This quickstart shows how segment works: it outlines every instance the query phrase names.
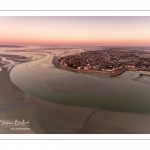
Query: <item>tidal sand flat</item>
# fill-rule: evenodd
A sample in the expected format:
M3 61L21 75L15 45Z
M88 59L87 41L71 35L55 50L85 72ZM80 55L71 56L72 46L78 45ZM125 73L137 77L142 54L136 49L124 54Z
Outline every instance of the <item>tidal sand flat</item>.
M146 134L150 133L150 115L145 115L130 113L117 112L113 111L99 110L81 107L69 106L57 104L49 102L36 98L32 97L29 102L0 113L1 118L4 115L3 119L13 120L17 118L19 120L25 119L31 121L29 126L30 130L26 131L14 131L9 128L0 127L0 133L21 133L26 134L24 133L51 134L129 134L136 133L141 134ZM22 126L18 126L18 128L20 127Z
M0 112L6 110L11 106L13 107L14 106L21 103L25 100L23 95L26 94L22 91L11 82L9 76L9 71L8 73L6 68L4 68L0 73L0 77L1 81L0 88L1 93L0 96Z
M9 73L5 67L2 72L0 74L1 83L0 90L1 91L0 98L0 133L79 133L79 130L81 130L85 120L94 110L90 109L83 108L77 107L73 107L51 103L30 96L26 97L27 93L23 92L10 81ZM4 121L12 122L16 120L21 120L25 119L27 121L28 119L30 123L28 127L31 130L14 130L14 126L10 126L6 127L4 123ZM26 128L27 126L23 125L25 126L18 125L17 127L18 129L23 127ZM79 115L80 113L80 117L78 117Z
M34 94L30 93L31 88L26 88L26 90L20 90L24 88L22 84L21 89L15 86L15 84L11 82L10 77L10 73L6 68L2 68L2 71L0 73L1 84L0 105L0 133L24 133L59 134L103 134L107 133L111 134L140 133L150 133L150 115L146 112L142 113L139 111L135 112L126 112L115 110L108 110L109 107L105 107L103 108L99 107L81 106L83 105L77 106L63 103L67 97L70 104L72 103L72 99L76 97L76 101L81 101L81 104L86 102L90 104L95 102L95 106L98 104L102 106L107 104L109 106L116 102L115 100L119 94L117 101L116 107L124 108L124 105L127 107L129 106L124 104L125 103L132 104L129 108L132 110L133 105L133 100L129 99L127 100L125 95L123 100L122 95L117 93L116 90L121 92L126 91L125 93L129 92L128 94L129 98L136 96L125 87L128 87L130 83L132 87L135 83L123 77L124 75L119 78L101 78L101 76L97 76L82 74L78 74L62 70L47 66L47 59L49 64L49 58L53 58L45 55L44 62L41 60L36 60L32 63L33 60L29 60L32 62L24 65L19 66L17 72L20 77L20 74L27 83L27 78L25 78L23 70L18 70L24 66L30 66L29 71L31 75L32 80L28 80L33 84L33 72L38 76L37 81L43 82L43 87L41 83L41 88L45 88L49 90L48 100L43 99L39 96L34 97ZM24 130L14 130L14 127L6 127L2 125L3 121L13 122L15 119L29 121L29 125L27 126L18 125L17 128L24 128ZM75 97L74 93L83 93L87 95L85 100L82 103L83 96L78 95ZM100 93L97 100L102 102L99 103L93 99L96 92ZM53 96L54 95L58 95L59 93L57 104ZM11 71L15 71L18 65L16 63ZM112 96L111 91L117 95L113 97ZM61 92L63 96L63 94L67 93L65 97L61 97ZM135 99L134 101L140 103L140 101ZM59 56L62 53L57 52ZM132 93L132 96L130 97L129 93ZM43 63L40 67L39 63ZM122 83L126 83L123 87ZM72 94L68 98L68 94ZM126 111L129 109L121 109ZM91 93L91 98L88 98ZM39 77L41 73L42 78ZM101 100L103 95L103 101ZM143 109L145 108L143 103ZM52 66L51 62L49 65ZM147 99L144 97L145 101ZM30 55L32 56L32 52ZM138 104L135 106L139 106Z

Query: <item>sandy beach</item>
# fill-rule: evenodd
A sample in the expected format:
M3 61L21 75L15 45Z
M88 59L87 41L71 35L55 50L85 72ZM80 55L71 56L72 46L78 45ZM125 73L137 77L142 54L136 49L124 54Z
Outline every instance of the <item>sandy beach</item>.
M139 133L145 134L150 133L150 115L131 113L119 112L88 108L83 107L73 106L58 104L50 102L31 96L26 93L22 91L12 83L9 76L10 70L4 67L0 73L0 77L1 81L0 88L0 133L3 134L37 134L87 134L126 134ZM6 127L2 122L5 121L14 122L16 119L20 121L24 119L25 121L29 121L29 125L24 125L10 126ZM25 130L18 130L22 128Z

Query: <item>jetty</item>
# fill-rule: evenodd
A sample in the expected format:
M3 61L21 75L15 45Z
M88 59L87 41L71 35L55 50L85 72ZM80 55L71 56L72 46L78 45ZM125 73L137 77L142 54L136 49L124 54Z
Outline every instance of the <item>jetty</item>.
M124 68L122 69L120 69L113 72L110 72L110 76L113 77L117 76L121 74L128 69Z

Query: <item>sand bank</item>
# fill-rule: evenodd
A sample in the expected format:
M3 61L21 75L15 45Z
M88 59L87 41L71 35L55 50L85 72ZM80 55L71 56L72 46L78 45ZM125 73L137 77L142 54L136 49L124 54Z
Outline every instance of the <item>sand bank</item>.
M12 131L9 127L7 128L0 126L0 133L40 133L47 134L45 133L54 134L109 134L124 134L139 133L145 134L150 133L150 115L144 115L131 113L127 113L110 111L102 110L98 110L87 108L71 106L67 106L53 103L41 100L37 98L32 97L31 101L27 103L8 110L0 113L1 118L3 115L3 119L13 120L17 118L19 120L25 119L30 121L29 129L31 130L27 131Z

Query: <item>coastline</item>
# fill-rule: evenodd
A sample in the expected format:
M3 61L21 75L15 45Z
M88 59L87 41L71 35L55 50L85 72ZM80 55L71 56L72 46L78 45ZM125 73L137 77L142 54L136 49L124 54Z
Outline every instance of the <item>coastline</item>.
M112 74L109 73L111 72L103 71L89 70L78 69L74 69L70 67L65 66L65 67L60 65L59 61L60 57L54 56L53 57L52 62L53 64L56 68L64 70L73 72L77 73L90 74L94 74L105 75L111 77L113 77L118 76L122 74L126 71L150 71L150 68L127 68L120 72Z
M82 69L78 70L80 69L74 69L70 67L62 67L59 62L59 57L55 56L53 56L52 62L53 64L56 68L68 71L71 71L77 73L92 74L106 75L110 75L110 73L105 71L101 71L89 70L80 70Z
M13 130L9 127L6 128L0 124L0 133L7 134L37 134L96 134L118 134L141 133L150 133L150 115L130 113L110 111L106 110L88 108L84 107L72 106L58 104L50 102L31 96L25 100L25 93L13 84L10 79L8 69L3 69L0 73L0 78L2 81L0 87L1 91L0 98L0 102L1 106L5 107L0 113L0 120L7 120L12 121L16 119L20 120L24 119L30 121L30 125L29 123L30 130L26 130L16 131ZM23 126L17 126L18 128Z

